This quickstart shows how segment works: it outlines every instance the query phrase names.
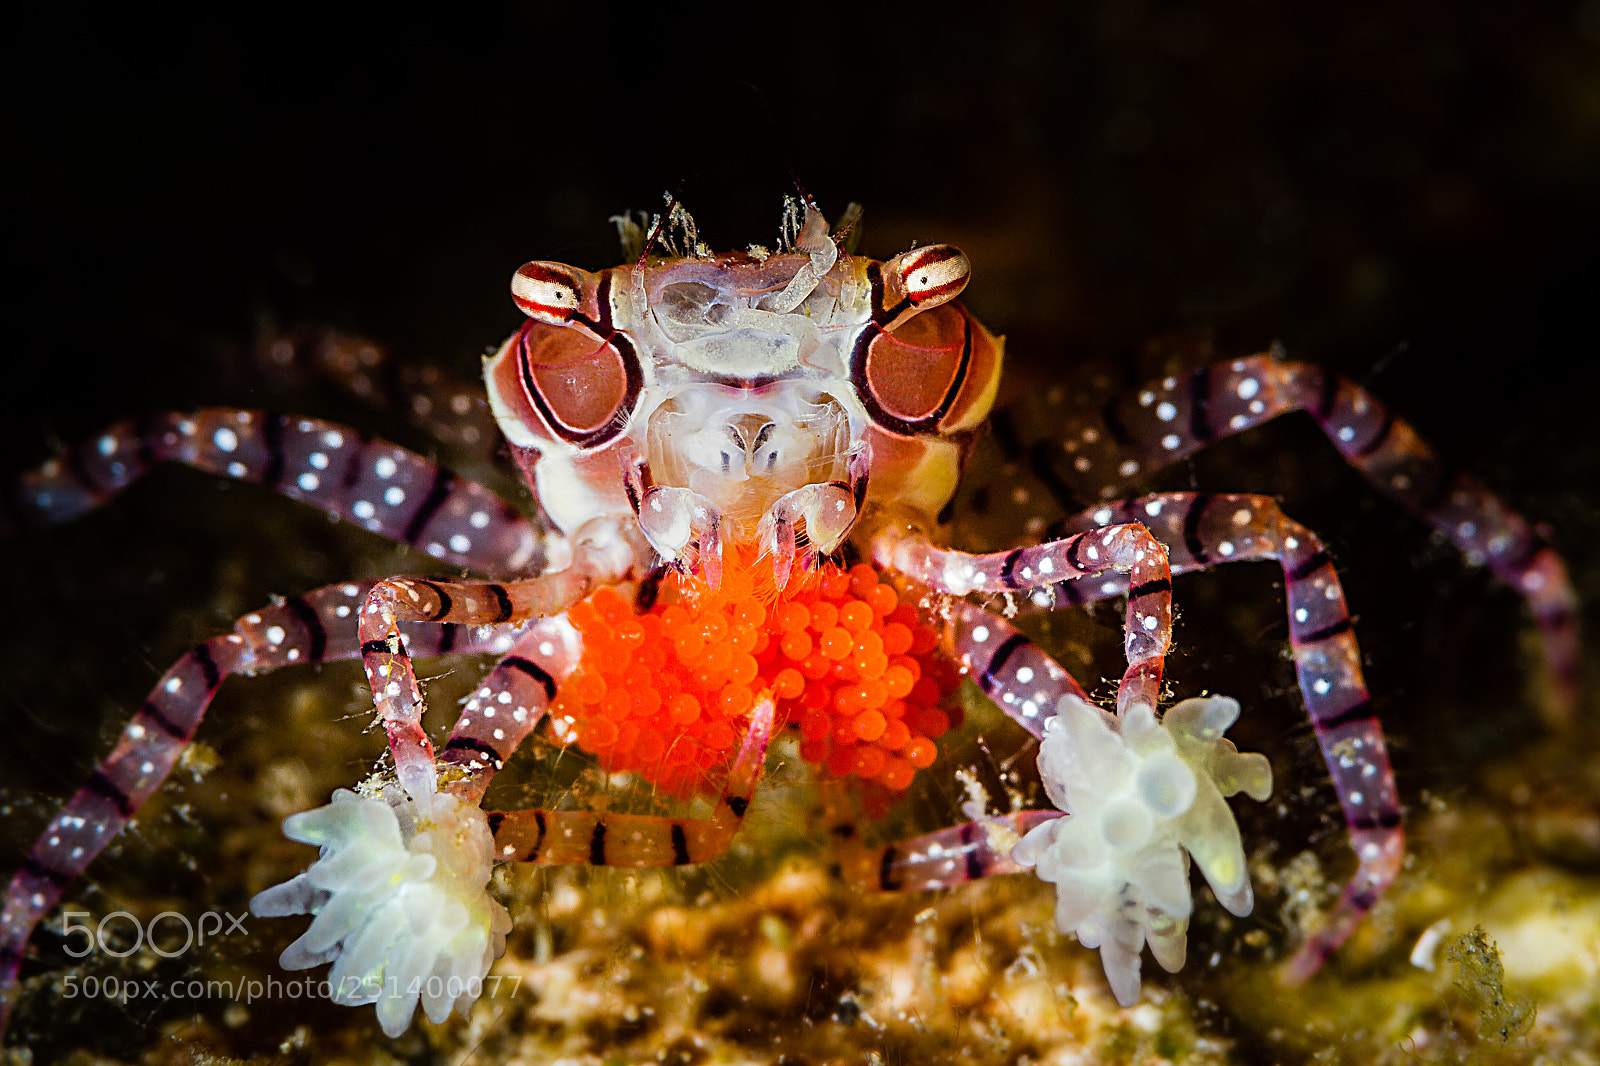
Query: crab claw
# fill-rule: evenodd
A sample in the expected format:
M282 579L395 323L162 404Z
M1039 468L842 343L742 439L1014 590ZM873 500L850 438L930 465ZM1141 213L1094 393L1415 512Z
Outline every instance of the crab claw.
M758 525L758 542L763 552L770 555L776 588L781 591L785 588L792 572L797 547L794 527L788 520L769 513Z
M668 562L698 566L708 583L714 588L720 584L722 573L721 511L707 497L688 489L672 487L655 487L646 492L641 502L638 520L641 531L654 549Z
M829 554L836 549L856 522L857 514L854 496L848 487L838 481L821 484L809 484L784 494L760 520L757 530L757 538L762 550L772 555L775 582L781 590L787 584L797 549L796 529L802 522L809 545L808 558Z
M785 494L772 508L773 513L783 516L792 523L797 519L803 519L808 540L819 555L826 555L837 549L856 522L857 514L854 496L848 487L838 481L822 484L810 484Z

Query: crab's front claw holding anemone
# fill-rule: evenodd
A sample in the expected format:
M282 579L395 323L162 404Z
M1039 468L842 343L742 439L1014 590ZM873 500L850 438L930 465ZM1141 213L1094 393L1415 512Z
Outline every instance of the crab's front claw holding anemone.
M703 495L686 488L657 486L647 491L641 501L638 519L640 528L651 545L666 561L699 570L712 589L720 586L722 570L722 514L719 508Z
M503 953L511 923L507 912L486 890L492 863L492 839L483 810L444 792L411 796L392 784L374 799L339 789L328 805L287 818L283 830L290 839L321 846L321 857L304 873L254 896L249 907L259 917L314 914L310 928L283 951L279 963L291 971L333 962L327 981L333 1001L346 1005L376 1004L378 1022L389 1037L399 1036L408 1027L419 1000L428 1019L441 1024L454 1009L464 1014L476 999L492 961Z
M1031 830L1013 850L1013 859L1057 886L1056 922L1062 931L1072 931L1085 946L1098 949L1117 1002L1128 1007L1138 998L1140 955L1147 942L1158 962L1171 973L1182 967L1186 950L1186 926L1193 907L1188 885L1189 860L1195 858L1220 901L1234 914L1248 914L1253 904L1239 832L1223 797L1242 790L1259 800L1270 794L1271 770L1260 754L1241 755L1221 734L1238 716L1238 703L1225 697L1194 698L1175 706L1161 722L1146 703L1135 703L1121 720L1073 696L1064 696L1046 730L1039 757L1041 777L1052 803L1072 817L1053 820Z

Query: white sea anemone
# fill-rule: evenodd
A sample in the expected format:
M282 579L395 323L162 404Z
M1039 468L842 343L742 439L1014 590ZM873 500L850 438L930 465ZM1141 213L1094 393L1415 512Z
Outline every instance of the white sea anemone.
M345 789L334 793L331 804L286 818L283 831L290 839L321 846L321 856L305 872L252 898L251 911L262 917L314 914L310 928L281 953L280 962L285 969L302 969L333 962L328 978L332 1000L347 1005L376 1004L378 1021L387 1036L399 1036L409 1025L419 1000L428 1019L440 1024L455 1008L464 1014L477 998L490 965L502 953L511 923L507 912L486 890L492 864L492 839L483 810L446 793L431 792L415 797L392 785L378 798L365 798Z
M1035 827L1014 848L1013 859L1057 886L1056 923L1087 947L1098 948L1115 998L1125 1007L1138 1000L1140 955L1147 941L1157 962L1173 973L1185 962L1187 924L1192 908L1188 879L1190 857L1197 862L1220 902L1234 915L1247 915L1254 905L1238 828L1223 798L1241 791L1262 802L1271 792L1271 770L1264 755L1239 753L1222 735L1240 714L1237 701L1219 696L1183 700L1158 721L1148 704L1132 704L1121 720L1073 696L1062 697L1044 735L1038 762L1050 801L1070 816Z

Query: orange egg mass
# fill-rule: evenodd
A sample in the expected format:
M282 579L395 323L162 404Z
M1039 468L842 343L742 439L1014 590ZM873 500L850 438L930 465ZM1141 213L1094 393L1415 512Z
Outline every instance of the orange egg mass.
M862 778L897 793L908 787L916 770L932 764L936 740L952 723L940 706L959 681L959 671L936 653L937 635L869 564L844 569L830 562L813 572L796 575L780 595L759 559L730 551L721 586L713 591L702 580L669 572L649 609L638 613L617 589L604 588L570 610L568 618L583 637L584 652L578 668L562 682L549 711L560 734L595 755L607 772L632 771L667 793L686 798L724 773L744 736L755 700L770 691L776 700L776 725L799 729L801 755L831 776Z

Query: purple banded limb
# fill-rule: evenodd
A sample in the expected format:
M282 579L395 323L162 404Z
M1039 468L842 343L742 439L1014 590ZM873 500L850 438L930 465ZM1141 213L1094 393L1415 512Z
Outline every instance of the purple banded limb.
M468 698L447 742L439 749L438 768L445 777L444 788L463 799L476 803L487 789L493 777L544 716L560 682L575 668L582 655L581 636L563 617L541 620L527 627L510 651L497 663ZM448 774L454 768L459 777Z
M327 421L231 408L204 408L191 414L171 413L122 422L22 475L18 482L0 489L0 534L7 523L28 528L69 520L107 501L161 461L174 461L225 477L256 483L458 567L516 575L543 569L549 557L566 551L562 537L536 526L498 496L403 448Z
M1164 656L1171 643L1172 608L1167 549L1140 524L1112 525L1037 546L987 554L974 554L937 548L922 536L881 533L872 542L873 559L878 565L897 570L930 589L959 597L974 593L991 595L1045 588L1061 580L1115 571L1128 573L1132 590L1127 607L1124 644L1128 667L1119 684L1117 705L1119 715L1133 702L1145 702L1153 709L1158 707Z
M463 457L478 462L491 463L501 437L483 393L481 380L455 377L435 367L398 360L390 350L364 338L328 329L304 329L262 338L255 347L256 359L272 377L294 382L320 376L356 398L381 409L397 411L422 430Z
M761 775L772 730L775 702L770 691L757 697L745 737L714 810L709 817L684 819L627 813L533 809L487 814L498 859L546 865L580 864L636 868L687 865L711 861L726 852L742 823Z
M1525 597L1541 634L1546 664L1552 678L1558 713L1568 718L1576 705L1581 674L1576 596L1562 560L1538 530L1470 476L1454 470L1413 429L1365 389L1319 366L1285 360L1281 348L1156 381L1092 416L1069 419L1062 441L1063 454L1037 467L1042 476L1066 490L1112 499L1129 483L1188 456L1212 442L1296 410L1310 414L1343 457L1385 495L1422 518L1456 545L1473 565L1482 564Z
M863 889L887 891L916 891L948 888L989 876L1029 871L1011 860L1011 850L1031 828L1066 815L1057 810L1014 812L957 825L879 847L858 849L846 857L843 864L846 877Z
M940 637L946 651L1000 709L1037 738L1043 738L1045 721L1054 715L1061 696L1072 695L1089 702L1088 694L1054 659L1001 617L975 604L960 601L953 603Z
M91 778L47 825L7 888L0 916L0 1029L6 1019L21 957L34 927L58 903L66 889L122 829L165 780L192 739L218 687L231 675L256 675L287 666L355 658L360 652L356 620L371 588L371 583L342 583L294 596L242 616L231 632L200 643L164 673ZM450 625L423 630L407 625L405 634L421 656L462 652L503 652L514 643L511 627L483 628Z
M561 615L601 584L614 584L625 578L638 556L619 540L610 550L581 543L573 567L541 576L506 582L448 582L417 578L390 578L373 585L359 616L360 656L402 785L415 796L433 791L437 785L434 749L422 726L423 698L400 626L403 622L476 626L499 626Z
M1258 495L1167 493L1110 503L1065 520L1068 528L1140 520L1168 547L1174 574L1207 569L1227 562L1276 561L1284 572L1291 649L1303 697L1344 814L1360 866L1321 929L1300 948L1287 970L1298 981L1310 976L1350 934L1396 877L1404 852L1402 817L1382 729L1373 711L1361 666L1361 655L1339 577L1323 544L1310 530L1284 514L1272 498ZM1077 579L1034 594L1032 607L1066 606L1126 593L1126 582L1118 577Z

